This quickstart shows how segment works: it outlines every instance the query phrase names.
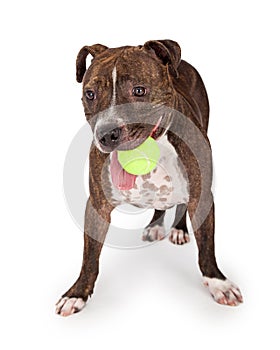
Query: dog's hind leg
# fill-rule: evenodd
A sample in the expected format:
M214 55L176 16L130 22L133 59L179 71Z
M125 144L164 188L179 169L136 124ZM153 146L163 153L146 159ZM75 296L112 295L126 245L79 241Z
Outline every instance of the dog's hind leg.
M142 236L142 240L152 242L152 241L161 240L165 238L164 220L165 212L164 210L159 210L155 209L154 215L150 223L145 228Z
M170 230L169 235L169 240L174 244L181 245L189 242L190 240L186 223L187 205L185 204L181 204L177 205L175 217L174 222Z

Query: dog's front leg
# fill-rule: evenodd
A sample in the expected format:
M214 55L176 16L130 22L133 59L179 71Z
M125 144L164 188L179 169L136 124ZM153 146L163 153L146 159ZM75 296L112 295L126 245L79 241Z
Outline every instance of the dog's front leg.
M72 287L65 293L56 305L56 313L64 316L68 316L76 312L79 312L85 305L88 298L93 292L94 285L99 272L99 258L101 251L109 226L112 207L108 204L102 208L98 208L98 211L94 206L94 200L89 198L86 208L85 217L84 244L83 261L81 271L79 277Z
M215 226L214 205L211 189L212 181L212 157L210 148L207 144L207 137L205 136L205 142L196 143L190 138L191 149L187 144L180 141L171 135L170 139L173 144L186 171L189 187L189 200L187 206L191 221L199 252L199 266L203 276L205 286L207 286L212 296L218 303L233 306L237 305L242 301L242 297L240 291L237 286L226 278L218 268L215 256L214 233Z
M212 200L212 195L210 192L208 196L209 213L203 223L200 217L196 217L197 213L198 201L191 200L188 207L193 228L199 252L199 264L201 272L202 272L204 285L208 288L215 301L221 304L232 306L235 306L242 302L242 296L238 287L232 282L226 278L218 268L215 256L214 235L214 203Z
M235 306L242 302L242 296L238 287L232 282L226 278L218 268L215 256L214 231L215 227L214 206L211 189L202 195L202 198L191 197L189 203L188 208L199 252L199 264L203 277L204 284L209 290L215 301L221 304L232 306Z

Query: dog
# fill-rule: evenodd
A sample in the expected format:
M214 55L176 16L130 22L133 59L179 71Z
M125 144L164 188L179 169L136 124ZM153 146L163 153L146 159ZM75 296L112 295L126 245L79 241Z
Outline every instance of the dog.
M173 40L150 40L143 45L112 48L99 44L83 47L78 54L76 64L76 78L79 83L83 82L83 94L82 98L85 114L93 132L93 140L89 157L89 186L90 194L85 211L83 263L79 277L73 285L61 298L56 305L56 314L67 316L82 310L93 291L99 268L99 258L110 223L110 214L118 204L129 203L136 206L155 209L151 223L144 229L143 240L150 241L162 240L166 237L163 226L164 214L166 209L176 206L176 213L174 222L168 236L171 242L179 245L189 242L189 235L186 223L186 215L188 211L199 252L199 265L203 278L203 282L208 288L214 300L220 304L235 306L243 302L239 288L220 271L216 262L214 247L214 203L211 191L212 177L212 158L210 145L207 135L209 112L208 96L202 80L195 68L181 58L181 47ZM137 176L128 173L119 165L117 151L134 149L144 142L148 137L152 137L159 145L160 159L156 168L147 174ZM86 59L89 54L93 57L90 66L86 68Z

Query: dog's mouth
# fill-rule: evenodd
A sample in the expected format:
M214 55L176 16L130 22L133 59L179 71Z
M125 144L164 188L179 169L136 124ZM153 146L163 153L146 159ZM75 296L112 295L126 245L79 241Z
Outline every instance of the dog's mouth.
M128 173L121 165L118 159L118 155L117 150L114 150L111 154L110 170L113 184L117 189L122 190L129 190L133 188L135 184L137 176L133 174ZM157 123L152 130L148 136L153 137L151 138L157 139L157 136L162 117L160 117ZM131 149L135 148L145 141L143 138L140 142L138 141L136 146L129 149ZM132 146L133 144L129 145Z
M136 179L137 176L129 173L125 170L122 167L118 160L118 158L117 151L113 151L111 157L110 168L111 176L113 184L117 189L122 190L130 190L134 186Z

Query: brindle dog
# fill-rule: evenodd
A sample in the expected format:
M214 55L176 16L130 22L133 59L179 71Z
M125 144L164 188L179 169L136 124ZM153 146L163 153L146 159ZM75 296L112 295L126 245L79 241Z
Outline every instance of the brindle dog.
M209 108L207 94L200 75L191 65L181 59L181 50L176 42L169 40L147 41L143 46L128 46L112 49L99 44L83 47L78 54L76 65L77 81L83 83L83 103L86 117L93 131L94 138L90 153L90 171L89 182L90 196L86 205L84 232L84 250L82 267L79 277L72 287L64 294L57 304L56 312L64 317L81 310L92 293L99 269L99 258L110 222L110 214L116 205L126 203L155 209L155 214L149 226L144 229L143 239L149 241L164 239L163 217L166 209L177 205L175 221L169 233L169 240L175 244L183 244L189 242L189 237L186 222L186 214L188 210L199 252L199 265L206 285L215 300L221 304L235 306L242 302L242 297L238 287L227 279L217 267L214 250L214 205L211 191L212 177L212 159L210 145L207 135ZM134 149L150 136L156 140L161 150L161 156L158 167L149 174L136 176L127 173L118 163L117 150ZM89 53L93 56L91 64L86 70L86 59Z

